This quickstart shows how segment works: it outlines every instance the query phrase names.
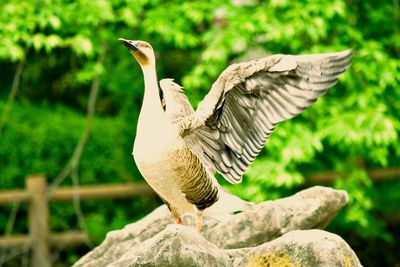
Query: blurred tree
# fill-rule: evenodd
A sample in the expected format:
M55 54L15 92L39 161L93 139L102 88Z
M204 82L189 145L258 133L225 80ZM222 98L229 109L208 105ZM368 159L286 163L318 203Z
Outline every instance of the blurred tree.
M68 161L85 126L85 116L91 83L99 76L100 94L96 104L96 117L79 164L79 183L103 183L141 179L130 155L143 89L143 82L140 70L125 48L116 41L119 37L148 40L156 50L160 77L171 77L183 84L194 105L199 102L223 69L233 62L253 59L275 53L303 53L335 51L351 47L355 52L352 66L340 82L311 108L295 119L280 124L270 138L260 156L247 172L243 184L229 187L235 193L250 200L257 201L284 196L304 186L306 174L319 170L332 170L345 172L345 179L336 179L334 187L346 189L350 195L350 204L331 226L332 230L341 234L352 244L364 263L379 265L394 265L399 258L383 256L400 245L398 239L399 225L383 219L400 213L400 179L375 183L368 176L365 168L400 167L399 123L400 111L400 56L399 1L366 1L348 0L318 1L256 0L170 1L148 0L73 1L63 0L8 0L0 2L0 174L0 189L22 187L24 176L33 173L46 173L51 183ZM83 204L83 210L92 235L98 241L113 227L119 227L147 213L152 207L147 204L119 203L119 210L111 202L105 205ZM72 206L53 205L52 210L52 228L59 230L65 230L76 224ZM5 229L9 210L0 207L0 229ZM369 253L365 241L380 253ZM23 231L23 223L18 223L16 231ZM98 60L103 53L105 60Z

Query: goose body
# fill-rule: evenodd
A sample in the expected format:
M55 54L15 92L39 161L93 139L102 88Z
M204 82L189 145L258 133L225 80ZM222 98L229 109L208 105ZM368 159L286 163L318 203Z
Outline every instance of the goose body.
M158 135L136 135L133 154L136 163L143 176L152 188L170 205L181 212L194 212L194 205L200 209L203 209L214 203L218 197L218 193L216 185L209 178L206 170L195 155L189 150L184 141L178 134L176 125L166 123L163 129L151 129L158 130ZM158 141L153 141L155 137ZM206 196L201 194L209 194Z
M177 170L181 168L179 161L177 162L176 160L185 148L183 142L182 138L179 138L177 129L172 126L164 122L158 124L152 129L145 128L143 129L156 134L138 134L135 139L133 153L133 157L140 172L152 188L164 199L171 203L177 203L184 204L184 197L181 192L178 183L180 178L177 174ZM187 205L180 205L179 209L187 210ZM173 164L164 164L167 162L175 163Z
M194 212L200 217L204 211L215 215L250 209L253 205L225 191L218 183L214 176L217 171L230 183L239 183L246 169L259 153L276 124L299 114L314 102L337 82L338 78L350 64L351 51L298 56L286 55L275 55L260 59L229 66L216 81L196 110L194 110L181 87L170 79L162 79L159 86L156 73L154 51L148 42L119 39L129 50L141 66L144 75L145 89L143 101L138 121L133 153L134 159L143 177L168 205L173 215L179 220L181 212ZM163 103L160 97L160 86L164 95Z

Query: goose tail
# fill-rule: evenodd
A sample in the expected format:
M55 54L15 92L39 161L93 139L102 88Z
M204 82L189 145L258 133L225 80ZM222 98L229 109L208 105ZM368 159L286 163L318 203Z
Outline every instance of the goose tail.
M232 194L221 187L219 192L220 192L218 201L204 211L204 216L208 216L220 221L225 221L230 219L237 214L243 212L254 210L255 206L255 202L248 202L243 200L237 196Z

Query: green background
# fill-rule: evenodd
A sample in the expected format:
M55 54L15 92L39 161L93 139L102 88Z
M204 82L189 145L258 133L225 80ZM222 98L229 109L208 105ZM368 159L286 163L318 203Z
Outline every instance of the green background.
M99 81L99 94L96 100L94 121L79 162L78 176L80 184L95 184L143 181L130 156L143 92L143 77L138 65L116 38L147 40L156 50L158 79L171 77L184 86L187 94L194 105L198 103L224 68L233 63L277 53L300 54L354 49L353 64L334 88L300 116L278 125L258 158L246 173L243 184L227 187L245 199L257 202L289 195L314 183L307 180L308 174L320 171L337 171L345 173L344 178L337 179L329 185L347 190L350 196L350 202L327 229L343 237L353 248L365 266L393 266L400 263L399 252L400 174L374 182L365 170L400 167L399 119L400 115L400 20L399 1L377 1L343 0L321 1L256 0L206 1L112 0L108 1L26 0L2 0L0 7L0 190L23 188L25 175L43 173L51 184L69 161L85 127L89 94L94 80ZM131 200L83 201L81 207L86 228L94 244L99 244L108 231L119 228L142 217L160 204L159 200L144 198ZM58 204L50 204L51 231L68 231L82 227L72 203ZM64 251L54 251L54 266L68 266L91 248L83 247ZM27 233L26 206L21 204L11 233ZM15 206L0 206L0 234L11 232L7 224ZM19 266L27 254L22 252L13 256L8 252L6 266ZM21 79L14 98L11 93L15 77ZM68 175L61 185L66 186L73 184Z

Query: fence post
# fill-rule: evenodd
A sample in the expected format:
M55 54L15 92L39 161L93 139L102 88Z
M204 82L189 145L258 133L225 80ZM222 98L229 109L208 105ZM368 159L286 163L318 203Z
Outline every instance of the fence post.
M48 207L46 196L47 185L45 176L29 176L26 180L27 189L30 194L29 211L29 231L30 235L32 252L31 261L31 267L51 267L48 242L49 238Z

